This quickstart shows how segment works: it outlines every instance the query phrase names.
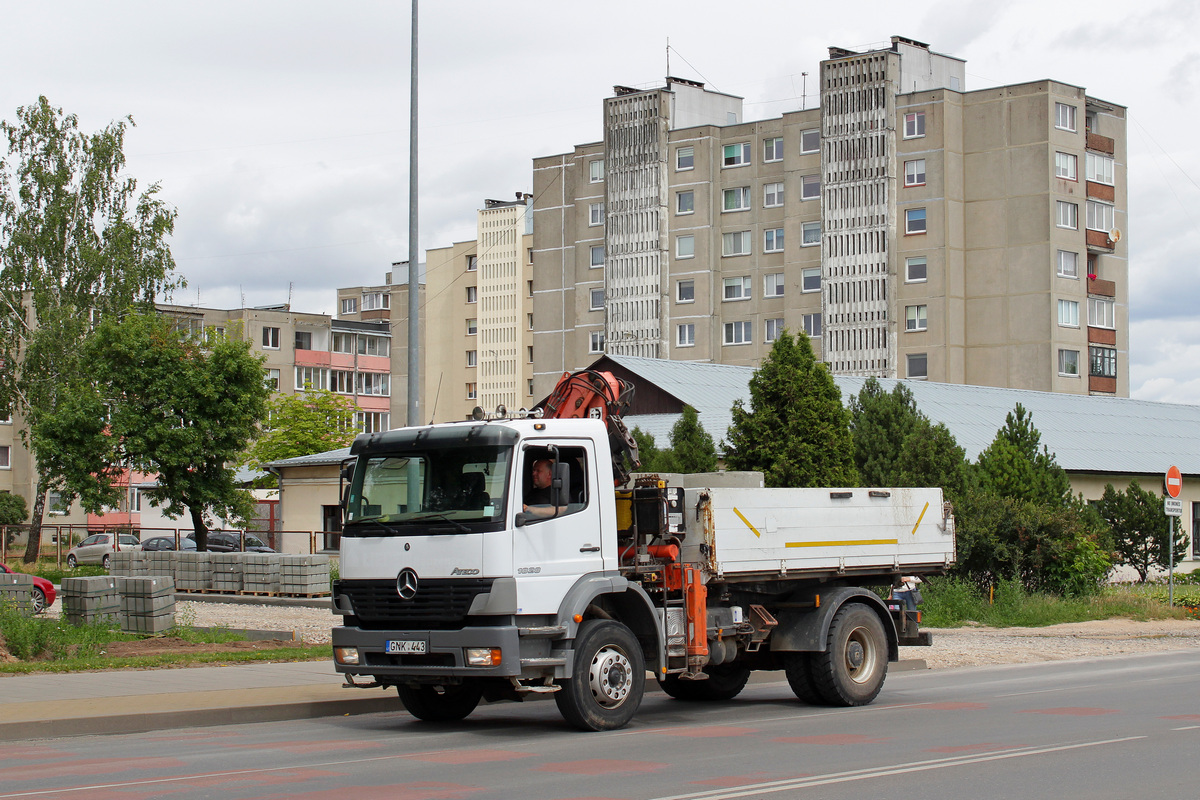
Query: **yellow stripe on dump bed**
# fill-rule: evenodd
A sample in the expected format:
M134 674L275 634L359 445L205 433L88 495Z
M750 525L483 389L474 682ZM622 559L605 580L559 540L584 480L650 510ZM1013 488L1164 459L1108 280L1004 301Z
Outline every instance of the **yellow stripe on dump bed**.
M761 534L746 518L736 507L732 507L734 512L746 525L754 534L756 537L761 538Z
M849 546L880 545L894 545L898 544L898 539L872 539L870 540L838 540L806 542L787 542L785 546L791 548L812 547Z
M918 519L912 530L911 535L915 536L918 528L924 515L929 507L929 503L926 502Z

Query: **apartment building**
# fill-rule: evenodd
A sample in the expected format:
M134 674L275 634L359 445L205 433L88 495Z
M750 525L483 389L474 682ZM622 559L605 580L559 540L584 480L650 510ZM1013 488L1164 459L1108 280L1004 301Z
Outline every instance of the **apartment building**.
M1125 107L1090 97L1083 88L1052 79L967 92L964 61L902 37L892 37L890 47L860 53L832 47L820 73L821 105L766 120L745 121L741 99L675 77L648 91L619 86L604 102L603 140L534 160L533 239L534 394L545 396L563 371L585 366L602 353L743 365L759 364L782 329L805 333L834 373L1087 394L1129 395L1126 130Z
M422 404L427 420L444 421L467 418L476 405L491 411L502 405L513 410L533 403L532 217L528 213L529 194L518 193L513 201L487 200L477 214L477 239L426 251L428 269L424 313L429 326L423 349L429 371L424 374Z

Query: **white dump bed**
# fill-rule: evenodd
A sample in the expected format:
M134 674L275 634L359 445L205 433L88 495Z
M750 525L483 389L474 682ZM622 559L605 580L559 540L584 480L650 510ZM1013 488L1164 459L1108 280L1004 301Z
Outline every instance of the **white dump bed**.
M944 517L942 490L934 488L865 489L711 488L685 490L686 533L682 552L684 562L705 564L711 578L798 576L808 572L814 575L939 571L954 562L955 545L953 517Z

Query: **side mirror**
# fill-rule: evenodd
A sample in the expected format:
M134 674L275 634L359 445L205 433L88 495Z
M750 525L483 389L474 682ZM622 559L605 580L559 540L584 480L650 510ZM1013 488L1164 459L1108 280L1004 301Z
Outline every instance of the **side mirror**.
M525 512L518 512L514 518L514 527L523 527L527 521L527 517Z

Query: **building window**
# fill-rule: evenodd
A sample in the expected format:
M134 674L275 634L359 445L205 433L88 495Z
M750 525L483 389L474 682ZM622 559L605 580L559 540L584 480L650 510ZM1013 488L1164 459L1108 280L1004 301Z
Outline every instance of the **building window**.
M356 413L356 424L360 433L369 433L382 432L388 430L390 425L390 414L387 412L366 412L360 411Z
M910 160L905 162L905 186L916 186L925 185L926 181L926 163L925 159Z
M811 337L817 337L821 335L821 316L818 312L813 314L805 314L802 318L803 329L806 334Z
M11 469L11 464L10 459L11 447L10 445L0 445L0 469Z
M590 333L589 344L589 353L594 354L603 353L605 341L604 333L600 331Z
M751 276L743 276L745 277L724 278L723 283L724 290L723 297L725 301L747 300L751 298Z
M477 386L477 382L468 382L466 385L466 399L472 400L477 399L478 395Z
M751 252L751 231L741 231L723 234L723 256L734 256L749 255Z
M821 227L820 222L804 222L802 225L802 240L801 245L805 247L819 245L821 237Z
M527 349L527 363L533 364L534 360L534 348L532 345L528 345L526 349Z
M469 368L473 368L478 366L478 350L468 350L466 353L466 366Z
M749 321L739 321L737 322L729 322L724 324L724 345L736 345L752 343L752 323Z
M723 193L723 212L738 211L747 210L751 208L751 202L750 187L737 187L735 188L725 189Z
M343 298L341 301L341 314L352 314L358 312L358 298Z
M917 138L925 136L925 116L924 112L907 113L904 118L904 138Z
M676 299L678 303L692 303L695 299L695 295L694 280L681 280L677 282L677 294Z
M534 294L534 284L533 280L526 281L527 291L527 297L533 298Z
M387 396L391 393L389 387L390 381L390 375L385 373L358 372L356 380L356 387L359 394L381 396Z
M801 177L801 200L817 199L820 195L820 175L808 175Z
M676 153L676 171L690 170L694 168L694 146L678 147Z
M764 140L764 162L770 162L781 161L783 158L783 139L780 137L768 138Z
M783 273L772 273L764 276L764 297L783 297L785 282Z
M477 271L478 267L478 255L466 255L466 270L469 272Z
M821 271L818 266L813 268L806 268L802 270L802 282L801 284L802 292L813 292L820 291L821 285Z
M1060 152L1056 152L1055 157L1055 174L1058 178L1075 181L1077 180L1077 155Z
M471 318L466 321L467 335L476 335L478 330L477 319L475 318Z
M141 491L137 488L130 488L128 494L128 510L131 512L139 512L142 510L141 495Z
M466 289L466 303L476 303L478 298L478 289L474 286L468 286Z
M605 162L601 159L589 161L589 181L592 183L602 182L605 177Z
M1059 129L1074 132L1076 131L1076 107L1066 104L1056 102L1055 106L1056 116L1055 127Z
M1115 207L1111 204L1088 200L1086 204L1086 224L1088 229L1107 232L1112 230L1115 226Z
M817 153L819 149L820 133L818 129L804 130L800 135L800 150L801 154Z
M924 234L927 229L926 208L916 208L914 209L906 209L905 214L905 234Z
M1079 327L1079 302L1071 300L1059 299L1057 304L1058 312L1058 325L1066 327Z
M590 247L590 268L602 268L604 265L604 246L602 245Z
M590 310L595 311L604 309L604 289L590 289Z
M1073 278L1078 279L1078 274L1077 264L1078 258L1078 254L1074 252L1059 250L1057 253L1057 275L1061 277Z
M360 336L358 342L358 353L362 355L386 357L389 355L390 346L390 340L386 338L374 336Z
M280 329L277 327L266 327L264 326L262 330L262 347L269 349L280 349Z
M765 320L764 343L772 343L777 339L784 329L784 318L773 318Z
M912 306L906 306L906 331L923 331L927 330L927 305L914 305Z
M352 394L354 390L354 372L346 370L333 370L330 375L330 391L341 394Z
M527 264L533 264L534 258L534 249L531 247L527 249Z
M694 213L695 208L694 197L694 191L688 191L677 192L676 215L682 215Z
M928 361L927 354L922 353L920 354L908 354L906 357L907 377L911 379L928 379Z
M1094 346L1089 346L1089 374L1098 377L1117 378L1117 352L1114 348Z
M321 391L326 390L328 385L328 369L322 368L296 366L295 371L295 383L296 391L305 391L311 389Z
M279 369L267 369L266 372L264 382L269 391L279 391L281 373Z
M294 349L299 350L312 350L312 333L305 331L296 331L294 335Z
M331 352L353 354L356 349L356 342L354 334L346 333L335 333L332 334Z
M1111 157L1089 152L1086 155L1086 164L1087 180L1109 185L1115 185L1115 160Z
M534 381L531 379L527 379L527 396L533 397L534 393Z
M364 311L367 310L384 309L389 307L389 294L381 292L375 292L371 293L365 293L362 298L362 307Z
M534 317L532 313L527 313L527 329L532 331L534 328Z
M749 142L726 145L723 148L723 167L735 167L749 164L751 160L751 146Z
M695 254L695 239L694 235L682 235L676 237L676 250L675 254L677 259L686 259L693 258Z
M905 276L906 282L925 282L927 279L927 257L911 257L906 259L905 264L906 271Z
M589 205L589 226L599 226L604 224L604 203L593 203Z
M695 343L695 325L691 323L679 324L677 327L677 347L692 347Z
M784 205L784 183L779 182L765 184L764 189L764 207L779 207Z
M1057 226L1061 228L1065 228L1074 230L1078 229L1077 219L1078 211L1076 204L1063 201L1056 201L1057 211Z
M784 228L778 228L776 229L767 229L764 233L764 252L770 253L773 252L784 252Z
M60 492L54 491L49 491L46 495L46 513L52 516L62 516L67 514L70 510L70 504L64 501Z
M1079 356L1079 352L1075 350L1060 349L1058 352L1058 371L1060 375L1067 376L1079 376L1079 367L1078 362Z
M1111 299L1092 297L1088 297L1088 324L1094 327L1115 329L1115 302Z

